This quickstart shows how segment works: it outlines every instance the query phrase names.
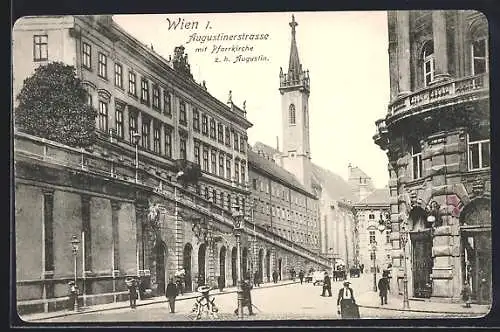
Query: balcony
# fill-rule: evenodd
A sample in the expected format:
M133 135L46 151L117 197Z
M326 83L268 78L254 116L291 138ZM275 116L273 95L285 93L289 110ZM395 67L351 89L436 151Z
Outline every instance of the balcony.
M488 98L489 94L489 78L488 73L457 79L452 81L448 81L427 87L408 95L401 97L389 104L388 108L387 121L393 123L401 119L414 114L424 112L433 109L445 107L449 105L480 99Z

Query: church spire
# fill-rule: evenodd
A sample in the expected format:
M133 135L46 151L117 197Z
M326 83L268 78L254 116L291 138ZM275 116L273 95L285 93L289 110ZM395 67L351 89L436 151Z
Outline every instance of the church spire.
M293 76L298 78L301 71L301 66L299 58L298 50L296 42L296 26L298 26L298 24L295 20L294 15L292 15L292 20L289 24L291 28L291 32L292 36L291 41L291 45L289 63L288 73L292 76Z

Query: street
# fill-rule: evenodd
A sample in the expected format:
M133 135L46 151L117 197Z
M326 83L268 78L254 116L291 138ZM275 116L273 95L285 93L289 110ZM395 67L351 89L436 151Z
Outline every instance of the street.
M332 282L332 297L321 297L322 287L306 283L302 284L298 283L275 287L263 288L255 287L252 292L252 298L255 316L248 316L247 308L244 308L245 319L256 320L290 320L313 319L340 319L336 307L336 303L338 291L342 286L342 282ZM195 299L187 299L176 302L176 313L169 313L168 302L139 306L135 309L125 308L72 315L44 320L40 323L51 322L129 322L152 321L194 321L195 315L191 312ZM350 280L360 307L360 314L362 319L375 318L395 319L422 318L446 318L475 317L470 313L420 312L416 311L389 310L384 308L378 308L378 298L371 288L371 276L366 274ZM236 293L216 295L215 301L219 309L218 320L237 320L233 312L236 307ZM440 304L429 303L426 308L435 308L440 311ZM389 295L389 303L397 300ZM203 317L202 321L212 318ZM365 305L374 307L369 309Z

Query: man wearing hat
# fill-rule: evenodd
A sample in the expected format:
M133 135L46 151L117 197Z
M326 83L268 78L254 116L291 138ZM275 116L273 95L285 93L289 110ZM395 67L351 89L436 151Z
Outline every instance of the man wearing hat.
M339 290L337 302L338 312L343 319L359 318L359 310L357 305L355 301L353 290L350 286L350 282L346 281L343 284L343 288Z
M68 284L70 288L70 294L68 308L70 310L74 310L75 306L75 302L79 300L77 299L78 295L78 289L74 281L69 281Z
M165 295L167 298L169 303L170 311L171 313L175 313L175 300L179 293L178 289L172 278L171 278L168 283L166 288Z
M388 272L387 274L385 270L381 278L378 283L379 294L381 301L381 305L387 304L387 298L388 290L390 290L390 286L388 278Z

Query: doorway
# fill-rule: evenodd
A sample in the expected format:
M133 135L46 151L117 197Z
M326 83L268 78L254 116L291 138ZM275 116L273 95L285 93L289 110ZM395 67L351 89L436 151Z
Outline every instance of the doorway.
M233 286L236 286L237 282L237 276L238 278L237 269L237 248L235 247L234 246L231 252L231 271Z
M414 295L417 298L430 298L432 293L432 284L431 277L433 264L432 255L432 239L430 231L424 231L414 232L410 234L413 255L412 256L413 285Z
M248 250L245 246L242 251L242 267L243 277L244 279L248 279L250 278L248 268Z
M187 243L184 248L183 255L183 267L185 271L185 281L184 279L185 287L184 285L186 293L187 292L191 292L192 290L192 284L191 269L192 247L190 243Z
M492 300L491 278L492 270L491 231L482 231L464 230L461 235L462 255L462 274L463 280L468 282L472 290L471 298L473 302L480 304L490 304Z
M282 260L283 259L279 258L278 263L278 272L279 280L282 280Z
M271 278L270 280L271 274L270 253L271 252L267 251L266 256L266 274L267 282L270 282Z
M198 255L198 276L197 285L198 287L204 285L205 285L206 281L206 271L205 273L206 267L206 247L205 243L203 243L199 246Z
M154 249L154 255L156 263L156 271L157 291L158 295L164 295L165 293L166 280L165 271L165 264L166 248L166 244L162 241L158 241Z
M219 269L220 273L219 274L222 279L222 282L224 286L225 284L225 264L226 252L226 248L223 246L220 251L219 262Z
M263 279L263 265L264 253L263 249L261 249L259 250L258 259L258 276L260 281L264 280Z

